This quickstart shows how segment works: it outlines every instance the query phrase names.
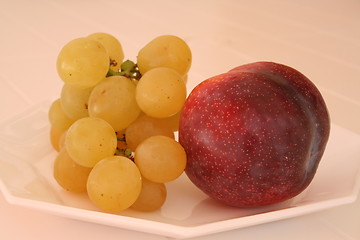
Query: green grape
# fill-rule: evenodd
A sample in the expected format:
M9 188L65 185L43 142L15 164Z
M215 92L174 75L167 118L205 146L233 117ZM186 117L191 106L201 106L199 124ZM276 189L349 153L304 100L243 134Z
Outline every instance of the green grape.
M59 152L60 150L60 141L62 134L63 136L64 130L59 130L51 126L50 129L50 142L52 146L55 150Z
M111 76L106 79L94 87L93 91L90 95L89 100L88 110L91 117L96 117L101 118L105 120L113 127L115 131L120 131L124 129L139 116L140 110L136 102L135 97L135 91L136 87L134 83L129 79L125 77L121 76Z
M117 140L115 132L113 128L105 121L101 119L97 118L90 117L86 117L78 120L68 129L65 139L65 147L73 160L78 164L87 167L93 167L97 162L106 157L114 155L116 148L117 144Z
M122 47L119 41L113 36L107 33L103 33L100 32L89 35L88 38L98 41L104 46L108 53L110 58L110 68L114 71L119 71L119 70L124 59L124 55Z
M109 68L109 55L102 44L95 40L87 38L77 38L66 44L61 50L57 59L57 71L60 77L64 82L83 88L92 87L105 78Z
M192 60L192 56L191 51L189 47L184 40L178 37L170 35L164 35L156 38L151 41L140 50L137 57L137 64L142 75L151 69L158 67L168 67L173 69L177 71L181 76L185 75L189 71L191 64Z
M186 85L188 81L188 74L187 74L183 76L182 77L185 84Z
M60 186L67 190L71 192L85 192L87 183L88 176L91 170L91 168L81 166L74 162L67 152L66 149L62 149L59 153L55 160L53 171L54 177Z
M55 128L60 131L64 131L68 129L75 120L67 116L64 112L61 105L60 99L56 99L51 105L49 109L48 115L50 123L53 128Z
M169 116L171 117L159 119L161 122L161 124L169 126L170 128L173 132L178 131L180 119L181 111L180 111L175 114L176 115Z
M138 145L135 151L135 162L139 169L142 175L149 180L153 182L163 183L171 181L179 177L183 172L186 166L186 154L182 146L178 142L171 138L164 136L153 136L148 138Z
M58 144L59 146L59 151L64 148L65 144L65 140L67 132L68 131L64 131L62 135L60 136Z
M140 194L142 181L140 173L134 162L127 158L122 156L112 156L102 160L95 165L88 178L87 187L87 191L90 199L95 205L104 210L109 211L120 211L129 208L136 200Z
M175 114L180 111L186 99L186 86L181 77L175 70L168 68L161 67L152 69L144 74L141 78L139 82L136 87L136 100L141 110L146 114L152 117L159 118L164 118L169 117Z
M150 117L144 114L140 115L135 121L128 126L125 132L127 147L133 150L135 150L139 143L140 143L149 137L159 135L167 136L174 139L174 134L170 126L158 119Z
M64 84L62 88L61 95L61 105L63 110L65 114L74 119L78 119L89 116L88 115L88 99L92 90L92 87L88 88L79 88L70 84Z
M135 202L131 207L133 209L140 211L144 211L148 212L150 211L154 211L160 208L164 203L166 199L167 193L166 187L164 183L155 183L148 180L144 178L142 178L142 186L141 191L139 196Z

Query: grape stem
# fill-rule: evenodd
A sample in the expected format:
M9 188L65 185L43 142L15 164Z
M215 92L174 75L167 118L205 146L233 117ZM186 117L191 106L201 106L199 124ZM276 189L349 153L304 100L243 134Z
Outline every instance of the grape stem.
M134 160L133 151L129 148L121 148L117 147L116 150L115 155L124 156L132 160L133 162ZM126 143L126 138L125 134L122 134L123 137L117 137L117 141L121 141Z
M110 68L109 69L107 75L107 77L114 76L123 76L129 78L133 80L140 80L141 76L142 76L138 68L137 64L130 60L127 60L122 63L120 71L115 71Z
M116 155L120 156L124 156L128 158L133 161L134 161L134 157L133 152L132 150L128 148L124 149L121 149L117 148L115 154Z

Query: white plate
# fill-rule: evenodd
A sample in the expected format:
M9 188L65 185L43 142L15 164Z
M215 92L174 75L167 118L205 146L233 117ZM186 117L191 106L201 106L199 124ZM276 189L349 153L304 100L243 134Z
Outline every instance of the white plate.
M161 210L151 213L144 213L128 210L115 214L105 213L100 211L90 203L85 194L71 194L61 189L54 180L52 176L52 166L56 153L51 147L49 140L49 125L47 116L49 101L34 106L25 112L0 126L0 188L9 203L28 207L71 218L128 229L177 238L183 238L199 236L273 221L301 215L348 203L355 201L360 185L360 136L338 126L332 125L330 140L315 178L311 184L303 193L291 200L280 204L260 208L246 209L234 208L222 205L210 199L190 183L185 174L177 180L168 184L168 198Z

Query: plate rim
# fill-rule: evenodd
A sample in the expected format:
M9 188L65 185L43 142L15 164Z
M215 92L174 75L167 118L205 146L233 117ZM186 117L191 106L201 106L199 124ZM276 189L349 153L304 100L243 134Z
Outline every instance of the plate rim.
M178 239L182 239L207 235L222 232L264 224L266 223L279 221L292 218L299 216L317 212L334 207L352 203L356 201L358 197L358 190L354 188L351 194L338 198L319 201L314 203L300 206L292 207L241 217L228 219L215 222L200 224L193 226L183 226L162 222L109 213L84 209L37 200L17 196L13 195L1 178L0 180L0 190L8 203L14 205L25 207L32 209L36 209L42 212L51 213L57 216L61 216L80 221L109 226L140 232L169 237ZM266 218L259 222L258 218L265 215L274 218L271 222ZM360 174L357 174L357 186L360 182ZM111 221L115 219L120 219L123 221ZM138 223L141 223L142 228L139 229ZM241 222L247 221L246 224ZM101 221L98 220L100 216ZM213 228L215 224L217 227Z

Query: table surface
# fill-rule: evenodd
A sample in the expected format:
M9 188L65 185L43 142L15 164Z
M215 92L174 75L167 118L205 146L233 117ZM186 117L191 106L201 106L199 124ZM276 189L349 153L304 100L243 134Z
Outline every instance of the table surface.
M94 32L108 32L119 38L125 51L126 58L134 60L139 49L156 36L166 34L173 34L181 37L187 41L193 52L193 63L189 76L193 81L198 82L242 64L260 60L280 62L298 69L311 79L319 88L328 104L332 122L360 134L360 125L358 121L360 114L359 80L360 72L359 56L360 52L360 0L310 0L296 1L276 0L268 1L232 0L196 1L184 0L123 1L109 0L70 1L40 0L25 1L19 0L8 1L0 0L0 27L1 31L0 46L0 121L4 121L14 115L22 112L31 106L46 99L54 99L59 95L62 84L56 72L55 63L57 55L63 45L74 38L85 36ZM9 204L0 192L0 239L88 239L167 239L165 237L69 219L22 207ZM289 219L200 237L195 239L264 239L305 239L351 240L360 239L360 199L353 203L319 212Z

